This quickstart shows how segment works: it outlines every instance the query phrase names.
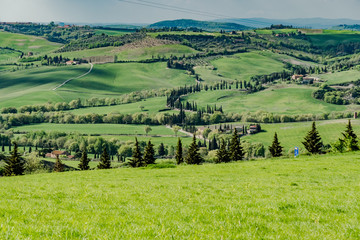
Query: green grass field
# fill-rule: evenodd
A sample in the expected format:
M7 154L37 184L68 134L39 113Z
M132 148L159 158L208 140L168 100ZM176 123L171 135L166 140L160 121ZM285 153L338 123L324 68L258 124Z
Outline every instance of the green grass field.
M207 82L211 82L223 80L244 80L249 81L252 76L257 75L269 74L275 72L279 72L284 70L284 64L278 59L274 59L274 55L279 59L279 55L273 54L269 52L249 52L237 54L232 56L224 57L211 61L211 63L215 69L207 67L197 67L196 72Z
M195 54L199 52L189 47L178 44L170 44L168 45L164 45L148 47L131 48L113 47L109 47L90 49L88 49L77 51L60 53L63 56L71 59L76 58L83 58L95 56L116 56L118 61L137 61L151 59L154 57L170 57L170 55L177 56L186 56L191 54ZM60 55L57 53L55 53L51 56Z
M235 112L239 113L244 112L251 112L264 111L281 114L310 114L329 113L335 111L356 110L360 110L360 106L352 105L347 106L330 104L313 98L311 95L316 88L293 85L277 85L277 86L252 94L245 94L236 90L211 91L192 94L182 98L184 101L197 102L198 106L206 107L208 104L212 106L216 104L218 106L222 105L225 112Z
M304 149L302 142L304 138L307 133L311 128L312 122L299 122L297 123L266 124L261 124L263 132L258 133L254 135L246 136L243 139L250 142L261 142L267 147L271 145L275 131L278 134L279 140L284 148L284 153L287 154L289 150L293 150L295 146L299 147L300 149ZM342 119L344 120L336 120L320 121L316 122L318 130L322 138L324 144L330 144L336 141L343 136L340 134L344 131L348 120ZM360 120L352 120L352 125L355 132L360 137Z
M0 235L5 239L149 239L157 238L162 239L360 239L360 225L357 213L360 194L360 172L359 167L360 159L357 153L351 154L318 156L295 159L286 159L255 161L217 165L185 166L169 169L121 169L30 175L18 177L0 178L2 189L0 193Z
M149 47L126 49L121 51L116 54L118 60L129 61L135 61L155 58L159 56L162 57L178 56L182 57L183 55L187 56L189 55L198 53L198 51L186 46L178 44L168 44L166 45L165 45Z
M103 34L103 33L110 36L119 36L132 33L133 32L135 31L133 30L120 30L112 29L114 30L102 29L96 29L95 32L95 34Z
M77 109L69 111L70 112L77 115L81 115L90 113L105 114L113 113L132 114L140 112L145 113L151 114L155 114L162 110L167 109L166 104L166 97L159 97L155 98L150 98L140 102L126 104L111 106L99 107L85 108ZM173 110L168 110L170 111L165 111L163 112L170 113L174 113L179 111ZM141 110L140 106L143 106L144 108L145 109Z
M146 136L145 130L145 125L106 124L57 124L45 123L43 124L36 124L17 127L13 128L15 132L16 131L24 132L37 131L53 131L71 133L90 134L113 135L142 135ZM162 135L175 136L174 132L164 126L150 126L152 130L149 134L149 136L156 135ZM178 136L184 136L185 134L178 132Z
M25 52L25 53L32 52L36 55L37 54L42 54L51 52L61 47L61 44L50 42L42 38L38 37L12 33L4 32L0 32L0 47L8 47Z
M276 34L283 33L291 33L295 32L296 34L297 30L298 29L269 29L271 30L267 29L258 29L254 31L258 34L270 35L274 33Z
M333 73L329 73L325 74L317 75L321 80L325 80L327 84L332 85L349 82L354 81L356 81L360 79L360 71L358 70L351 70L347 71Z
M166 68L166 63L139 64L137 63L128 63L124 64L115 64L95 65L93 71L88 75L82 78L74 80L53 92L52 89L69 78L78 77L89 70L89 65L57 67L43 67L21 71L1 73L0 77L2 80L0 84L0 108L5 107L12 106L16 107L31 104L40 104L48 102L70 101L79 98L104 97L116 97L122 94L146 89L167 88L171 88L177 86L190 85L195 83L194 78L186 74L185 71Z
M5 72L0 74L1 81L0 84L0 107L10 107L8 106L16 107L24 105L45 103L49 101L55 102L64 101L64 97L51 90L58 85L68 79L82 74L88 71L89 67L88 65L82 65L80 66L52 67L44 67L29 69L13 72ZM72 94L73 99L75 94Z

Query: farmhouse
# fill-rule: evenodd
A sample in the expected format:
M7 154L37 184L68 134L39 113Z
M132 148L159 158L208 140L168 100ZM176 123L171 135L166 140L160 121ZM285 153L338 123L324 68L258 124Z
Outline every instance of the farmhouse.
M65 63L68 65L75 65L79 64L75 61L70 61L72 60L68 61Z
M70 157L70 154L66 151L55 150L50 153L46 154L46 157L52 158L56 158L58 156L65 156Z
M304 75L293 75L292 78L292 80L297 80L304 77Z

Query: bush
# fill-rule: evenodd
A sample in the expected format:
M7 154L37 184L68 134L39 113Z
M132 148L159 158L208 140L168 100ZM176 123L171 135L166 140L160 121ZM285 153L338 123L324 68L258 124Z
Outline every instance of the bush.
M171 168L176 168L176 165L175 165L171 163L161 163L159 164L149 164L147 167L147 168L152 169L156 169Z

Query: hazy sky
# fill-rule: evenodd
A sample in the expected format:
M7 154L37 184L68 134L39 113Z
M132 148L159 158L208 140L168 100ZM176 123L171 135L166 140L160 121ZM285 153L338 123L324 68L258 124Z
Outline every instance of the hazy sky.
M227 17L232 18L241 18L258 17L284 19L285 18L307 18L312 17L335 18L345 18L360 19L360 0L126 0L124 1L116 0L7 0L0 0L0 21L24 21L43 22L58 21L73 22L96 23L152 23L161 20L184 18L191 18L201 20L208 20ZM166 10L161 8L170 8L162 4L177 6L182 12ZM208 12L212 16L207 16L190 13L187 9L194 11ZM143 5L153 5L153 3L158 3L159 9ZM143 4L142 5L129 3L130 2ZM216 14L221 16L213 16Z

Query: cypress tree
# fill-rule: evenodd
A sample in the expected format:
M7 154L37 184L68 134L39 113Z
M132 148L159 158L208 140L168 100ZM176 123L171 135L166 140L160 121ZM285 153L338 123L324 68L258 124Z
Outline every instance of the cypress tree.
M54 167L54 172L63 172L64 170L64 166L59 158L58 154L56 157L56 161Z
M99 168L97 169L109 169L111 168L111 164L110 157L107 151L106 147L104 147L103 151L100 157L100 161L97 167Z
M348 151L355 151L359 150L358 139L357 141L357 136L354 132L351 123L351 121L349 120L344 133L342 133L345 146L346 147Z
M237 129L235 127L233 134L230 144L230 160L233 161L238 161L242 160L245 154L245 153L242 146L241 145L238 135Z
M12 176L23 175L25 170L24 163L25 165L25 163L18 152L18 147L16 143L14 143L14 148L12 152L11 151L11 156L6 160L5 161L6 164L4 168L4 175L7 176Z
M309 153L314 154L320 154L322 150L321 151L323 144L321 138L316 128L316 126L315 122L313 122L312 127L312 129L310 130L302 143L305 147Z
M165 153L165 148L163 143L162 142L159 146L158 151L159 156L163 156L167 153Z
M135 144L133 152L132 158L129 163L131 167L135 167L133 168L139 167L143 167L145 165L143 160L139 144L137 138L135 138Z
M278 157L282 156L283 147L281 146L279 140L278 142L278 137L276 132L275 131L274 138L274 139L271 146L269 146L269 150L273 158L274 157Z
M183 155L182 143L180 138L178 138L178 142L177 144L175 157L177 164L180 164L184 162Z
M194 134L192 143L190 144L187 157L186 158L186 163L189 164L199 164L203 161L202 157L201 157L199 152L199 148L196 142L196 138L195 134Z
M90 167L89 166L90 159L88 158L86 150L85 149L82 153L82 154L79 165L78 166L79 169L82 170L89 170Z
M144 161L146 165L150 164L154 164L156 159L155 158L155 151L153 147L155 146L151 143L150 139L149 141L146 147L145 146L144 155Z
M218 150L216 155L217 157L215 161L217 163L230 162L230 159L228 151L226 149L226 145L224 139L222 139L220 144L220 148Z

